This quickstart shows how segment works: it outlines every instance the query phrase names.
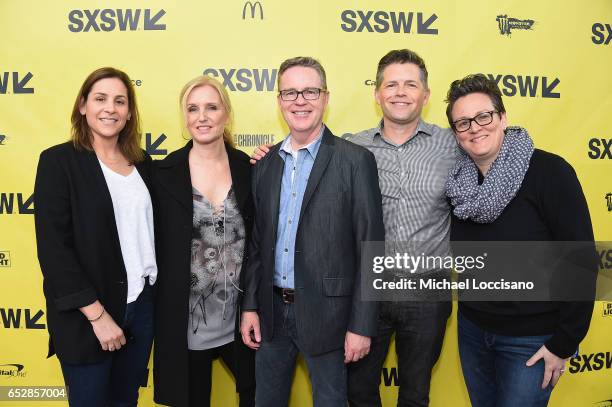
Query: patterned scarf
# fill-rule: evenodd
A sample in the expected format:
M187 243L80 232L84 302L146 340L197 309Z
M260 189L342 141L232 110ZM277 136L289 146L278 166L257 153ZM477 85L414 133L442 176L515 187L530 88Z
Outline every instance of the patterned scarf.
M533 142L526 130L520 127L508 127L499 153L486 175L482 184L478 185L478 169L473 160L461 149L454 166L451 170L446 185L446 194L450 199L454 208L453 213L459 218L464 220L468 218L478 223L491 223L496 220L516 194L521 185L529 166L530 160L534 150Z

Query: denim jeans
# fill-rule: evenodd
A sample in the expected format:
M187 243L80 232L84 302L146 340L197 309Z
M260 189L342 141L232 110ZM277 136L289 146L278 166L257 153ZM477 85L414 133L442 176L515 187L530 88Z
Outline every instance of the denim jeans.
M279 294L274 293L274 330L272 339L268 341L262 341L260 348L256 353L256 407L286 407L288 403L296 360L301 348L297 335L294 305L283 303ZM344 349L339 349L321 355L311 356L303 354L309 373L312 385L314 407L346 407L346 370L344 362ZM316 335L316 331L311 334Z
M125 407L137 405L139 388L146 380L147 366L153 339L153 289L147 283L136 301L127 304L125 318L121 326L128 340L127 344L118 351L108 352L108 356L103 362L92 364L69 364L60 362L64 378L69 394L69 403L71 407Z
M544 375L544 361L540 360L533 366L527 368L526 363L552 335L532 336L508 336L493 334L482 329L458 312L458 337L461 366L471 402L473 407L535 407L546 406L550 397L552 389L550 385L542 391L541 386Z
M397 405L401 407L416 406L423 407L428 406L431 375L432 370L440 354L448 318L452 310L452 302L381 302L380 307L377 337L373 338L369 355L357 362L348 365L348 395L350 407L381 407L379 388L381 380L381 370L387 354L392 334L395 332L395 341L398 365L399 392Z

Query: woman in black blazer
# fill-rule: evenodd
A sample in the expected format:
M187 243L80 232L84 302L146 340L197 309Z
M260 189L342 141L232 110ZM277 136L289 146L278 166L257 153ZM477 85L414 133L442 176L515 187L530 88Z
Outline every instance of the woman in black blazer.
M72 114L72 141L49 148L41 153L35 183L35 221L38 256L44 278L43 289L46 300L48 329L50 335L49 356L57 353L69 394L70 406L136 406L139 388L144 378L153 337L153 300L150 285L154 283L157 272L154 247L152 202L149 193L150 159L140 148L139 118L134 91L129 77L123 72L113 68L102 68L90 73L77 95Z
M242 343L237 329L242 282L242 270L246 262L245 252L251 228L253 207L250 191L250 167L248 155L234 148L230 130L232 114L229 97L223 86L213 78L201 76L185 84L180 96L185 125L191 136L191 141L156 164L155 183L157 233L157 249L160 272L156 302L156 335L154 353L154 389L156 402L173 406L210 406L211 368L213 359L220 357L235 377L241 406L254 406L254 353Z

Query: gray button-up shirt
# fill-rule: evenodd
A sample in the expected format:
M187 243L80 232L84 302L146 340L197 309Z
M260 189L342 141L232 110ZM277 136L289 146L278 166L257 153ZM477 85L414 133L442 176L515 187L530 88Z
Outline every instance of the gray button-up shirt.
M379 126L347 137L351 141L368 149L375 155L378 168L379 180L383 203L383 214L387 251L403 250L399 247L394 247L396 242L412 242L414 254L437 255L449 255L450 215L450 207L445 195L445 185L449 171L455 161L457 145L454 137L450 129L446 129L420 121L414 135L401 145L397 145L384 137L383 121Z

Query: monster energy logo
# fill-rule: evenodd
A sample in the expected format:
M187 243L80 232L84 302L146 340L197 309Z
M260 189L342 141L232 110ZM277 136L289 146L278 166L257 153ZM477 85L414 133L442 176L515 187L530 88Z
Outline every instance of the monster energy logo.
M511 35L511 29L527 30L531 30L535 22L534 20L522 20L514 18L510 18L506 15L498 15L496 19L497 20L501 36L502 35Z
M612 193L607 193L606 196L607 203L607 207L609 212L612 211Z

